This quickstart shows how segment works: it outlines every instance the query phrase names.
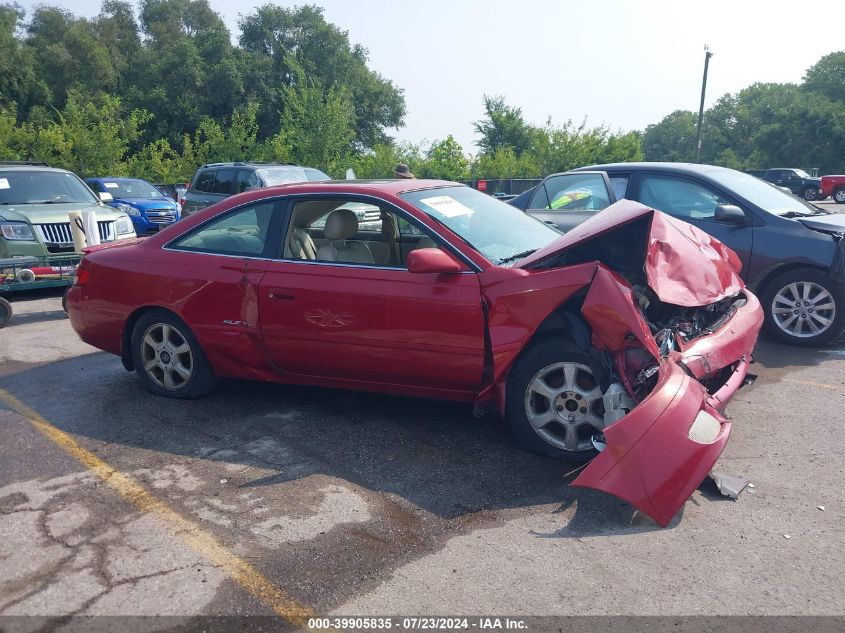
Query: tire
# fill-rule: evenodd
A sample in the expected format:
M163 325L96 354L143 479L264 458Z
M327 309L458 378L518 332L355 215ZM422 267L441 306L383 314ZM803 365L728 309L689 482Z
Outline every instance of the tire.
M835 202L839 204L845 204L845 188L840 188L833 192L832 197Z
M4 328L10 322L13 315L13 310L11 304L6 298L0 297L0 328Z
M66 315L67 315L68 309L67 305L68 303L68 295L70 288L69 286L64 292L62 296L61 302L62 308Z
M807 187L802 191L801 195L804 200L809 201L814 201L818 199L818 189L813 187Z
M144 313L136 322L131 335L131 349L134 366L142 383L147 390L156 395L180 399L192 399L201 397L213 391L216 385L216 377L201 348L187 325L172 313L157 309Z
M768 283L761 295L765 318L764 326L769 335L781 342L804 347L820 346L839 338L845 329L845 294L841 285L835 282L826 274L818 270L803 268L781 274Z
M597 453L590 440L603 426L603 407L601 391L589 368L589 358L566 339L554 338L533 345L518 358L509 375L506 392L506 416L512 432L523 447L530 451L569 461L582 462L593 458ZM556 396L553 400L540 395L534 381L542 375L546 387L551 387ZM552 416L551 420L538 429L531 423L531 418L542 422L543 416ZM579 446L573 449L573 441L567 449L567 441L572 439L571 432L576 434ZM576 368L574 380L567 378L567 368Z

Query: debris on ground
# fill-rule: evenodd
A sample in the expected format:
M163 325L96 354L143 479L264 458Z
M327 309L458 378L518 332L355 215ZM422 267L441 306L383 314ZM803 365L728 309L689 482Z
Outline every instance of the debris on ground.
M719 473L715 471L711 471L708 475L715 483L720 493L733 499L737 499L740 493L747 487L754 487L748 480L740 476L724 473Z
M820 505L816 507L818 508L817 509L821 511L825 511L825 506L821 505Z

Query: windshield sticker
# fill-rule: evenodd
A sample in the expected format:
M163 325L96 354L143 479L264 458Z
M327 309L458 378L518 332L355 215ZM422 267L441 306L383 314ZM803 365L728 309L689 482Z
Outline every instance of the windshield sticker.
M437 196L419 200L443 216L449 218L471 215L475 212L471 209L449 196Z
M10 186L7 178L0 178L0 189L10 189Z
M110 189L114 188L118 188L120 186L116 183L110 182L105 182L104 185L105 187Z

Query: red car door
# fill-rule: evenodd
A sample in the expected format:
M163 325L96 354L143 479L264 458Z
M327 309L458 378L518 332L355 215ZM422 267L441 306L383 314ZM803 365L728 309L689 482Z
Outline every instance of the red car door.
M484 361L484 319L478 277L467 266L463 272L446 274L408 272L403 261L361 263L359 256L353 261L325 261L297 252L302 259L296 259L287 246L283 258L271 261L260 284L259 299L261 329L272 362L282 371L297 375L314 376L361 383L349 386L396 385L398 391L467 399L480 389ZM317 240L314 245L320 253L334 245L355 245L359 254L374 251L361 241L383 233L359 229L354 213L340 196L332 200L299 198L291 213L290 240L310 240L309 231ZM335 223L327 217L333 213L346 217L339 227L348 233L339 240L327 230ZM403 217L399 210L379 202L388 217ZM310 247L301 251L314 253Z

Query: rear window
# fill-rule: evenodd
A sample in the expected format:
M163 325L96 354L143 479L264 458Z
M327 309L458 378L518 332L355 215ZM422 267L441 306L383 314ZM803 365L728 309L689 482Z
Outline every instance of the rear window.
M277 167L272 167L262 168L256 171L266 186L272 186L293 183L315 181L332 180L329 176L321 171L313 168L305 168L297 166L281 166Z

